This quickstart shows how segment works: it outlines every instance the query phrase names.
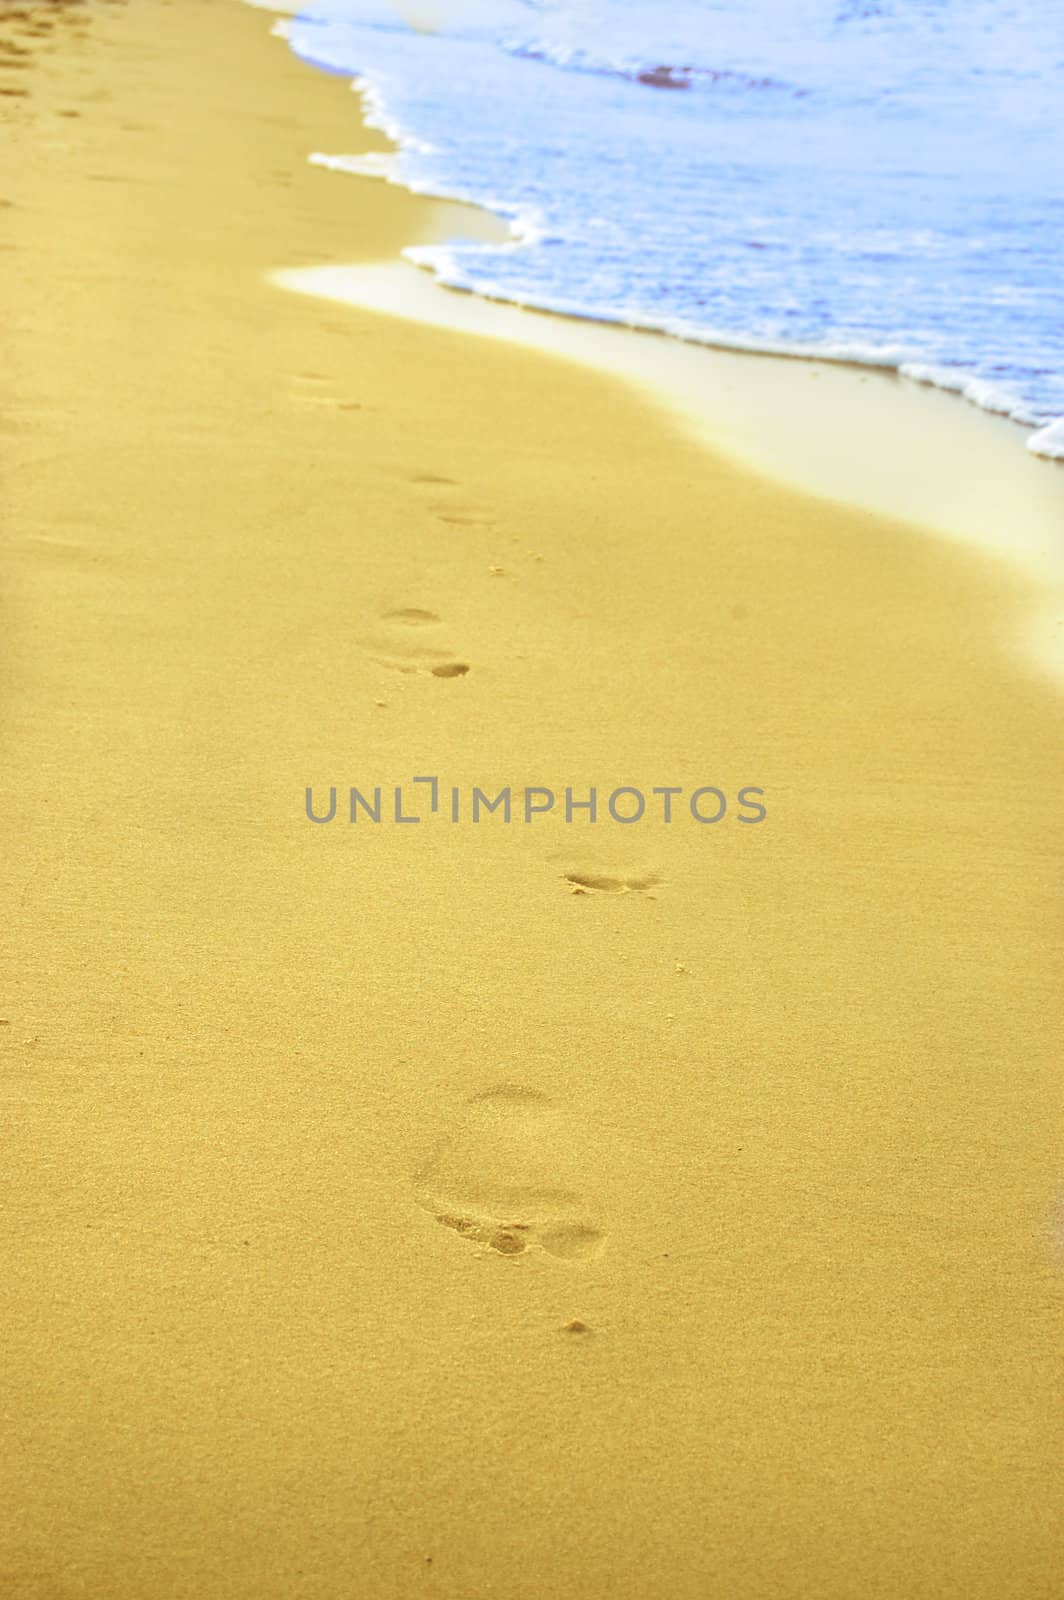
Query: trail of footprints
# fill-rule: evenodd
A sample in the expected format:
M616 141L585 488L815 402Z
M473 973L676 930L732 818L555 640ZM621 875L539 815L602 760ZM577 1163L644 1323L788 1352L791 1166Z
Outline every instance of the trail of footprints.
M547 1094L523 1085L503 1083L472 1096L462 1105L452 1125L413 1180L414 1200L442 1226L477 1248L506 1258L538 1252L568 1263L593 1259L602 1250L607 1233L583 1194L578 1177L580 1148L586 1148L587 1133ZM441 616L427 608L411 605L384 610L369 645L379 663L406 673L428 671L439 677L463 676L470 669L440 643ZM572 867L561 875L573 894L635 894L647 896L663 880L654 872L618 874ZM437 499L428 508L440 522L455 526L495 526L490 516L477 508ZM455 480L430 472L418 472L408 480L437 492L459 487ZM565 1325L568 1333L587 1333L587 1325L577 1319Z
M547 1095L535 1089L504 1083L473 1096L464 1104L451 1130L413 1180L416 1202L440 1223L466 1240L507 1257L538 1250L558 1259L577 1261L596 1256L606 1236L572 1179L574 1130L571 1117Z
M405 674L428 673L440 679L463 678L470 670L469 663L456 657L441 641L442 618L434 611L415 605L392 607L381 613L375 631L361 642L378 664ZM427 504L427 510L439 523L458 527L495 529L497 520L487 508L445 497L447 492L461 487L457 480L431 470L401 474L407 482L437 493ZM327 382L319 374L300 374L304 389ZM493 578L506 578L509 569L492 563L485 570ZM319 403L337 404L322 395L311 394L307 397ZM543 556L532 552L532 560L541 561Z
M52 35L59 36L63 28L56 29L57 22L65 27L70 37L80 37L88 24L88 17L79 15L73 6L81 0L52 0L48 6L0 5L0 98L7 100L27 100L31 93L19 76L38 66L38 61L53 50ZM77 111L59 110L53 114L63 117L78 116Z
M394 606L381 612L374 630L361 641L373 660L391 670L407 674L427 673L444 680L462 678L470 672L470 664L444 645L442 636L443 620L436 611L417 605ZM428 502L428 511L442 524L474 528L495 528L495 518L484 508L438 497ZM326 391L328 380L316 373L297 374L295 396L310 403L358 409L358 403L334 400ZM441 493L461 487L455 479L428 470L404 475L409 483ZM506 569L491 564L486 572L495 577L506 576Z

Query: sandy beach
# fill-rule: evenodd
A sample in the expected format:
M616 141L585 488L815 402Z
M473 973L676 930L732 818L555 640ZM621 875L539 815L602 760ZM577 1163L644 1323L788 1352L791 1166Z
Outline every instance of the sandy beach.
M47 5L0 6L3 274L3 970L0 1035L6 1093L3 1592L21 1600L1058 1600L1064 1567L1061 1443L1061 689L1013 647L1044 603L1034 576L918 525L792 488L711 447L629 384L562 355L284 291L277 271L394 260L403 245L456 228L461 210L307 164L310 150L384 150L345 81L302 66L239 0ZM510 788L514 811L471 817L472 794ZM647 799L639 821L615 821L607 802L621 788ZM740 790L760 790L763 820L742 821ZM382 807L349 822L350 788ZM525 822L526 789L556 797ZM598 814L564 810L596 788Z

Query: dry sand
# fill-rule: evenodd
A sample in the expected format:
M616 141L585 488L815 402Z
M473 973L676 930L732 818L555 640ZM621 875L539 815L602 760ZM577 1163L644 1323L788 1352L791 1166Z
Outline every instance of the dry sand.
M341 180L304 162L308 149L372 149L347 86L298 65L253 11L219 0L2 8L4 364L4 1078L8 1099L3 1594L15 1600L483 1600L1050 1600L1064 1582L1060 1453L1060 700L1005 648L1037 597L1018 575L911 527L789 492L706 451L622 385L559 358L282 293L266 279L273 268L379 259L452 220L393 187ZM454 785L764 787L765 823L585 823L308 823L303 788L388 786L430 773Z

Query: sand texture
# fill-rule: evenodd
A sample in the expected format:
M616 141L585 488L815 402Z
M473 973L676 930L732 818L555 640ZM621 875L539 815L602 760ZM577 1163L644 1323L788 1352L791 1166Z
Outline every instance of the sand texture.
M308 166L308 151L382 150L346 84L295 62L260 13L227 0L61 5L0 6L3 276L3 706L4 1468L0 1593L18 1600L1053 1600L1064 1592L1061 1450L1061 701L1009 648L1037 596L1027 579L912 526L787 490L706 449L630 388L560 357L283 292L267 276L277 269L387 259L451 218L401 190ZM721 788L722 821L608 818L605 798L618 787ZM517 815L524 788L594 787L603 813ZM451 792L510 785L516 813L450 820ZM348 821L349 787L382 792L382 822ZM739 822L741 787L764 789L765 821Z

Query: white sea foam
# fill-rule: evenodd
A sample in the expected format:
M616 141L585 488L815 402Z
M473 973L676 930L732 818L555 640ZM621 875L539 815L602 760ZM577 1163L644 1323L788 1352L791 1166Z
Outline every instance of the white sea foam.
M398 153L390 152L376 152L359 155L332 155L314 152L308 156L309 163L331 170L343 172L358 176L380 178L393 183L401 183Z
M1043 456L1049 459L1064 460L1064 417L1062 417L1033 434L1027 441L1027 448L1034 454Z

